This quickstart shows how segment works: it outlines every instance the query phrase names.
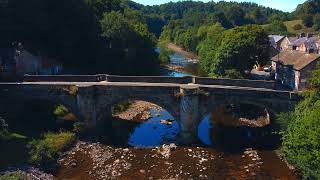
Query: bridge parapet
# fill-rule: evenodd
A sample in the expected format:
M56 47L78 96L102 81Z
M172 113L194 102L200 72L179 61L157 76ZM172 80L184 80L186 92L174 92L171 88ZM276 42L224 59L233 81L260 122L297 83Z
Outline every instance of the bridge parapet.
M106 80L109 82L135 82L154 83L170 83L181 84L185 84L192 83L193 81L193 77L189 76L183 77L179 77L161 76L120 76L110 75L106 75Z
M100 74L96 75L25 75L23 81L28 82L96 82L105 81L106 79L106 75Z
M192 83L202 85L212 85L229 86L248 87L255 88L276 89L276 81L251 80L245 79L230 79L218 78L196 77L189 76L183 77L157 76L121 76L113 75L100 74L96 75L24 75L24 82L99 82L103 81L112 82L123 82L160 83L186 84Z
M239 79L235 79L217 78L213 78L199 77L195 77L194 83L196 84L209 85L213 85L232 86L246 87L259 88L274 89L276 88L276 84L275 81L269 81L257 80Z

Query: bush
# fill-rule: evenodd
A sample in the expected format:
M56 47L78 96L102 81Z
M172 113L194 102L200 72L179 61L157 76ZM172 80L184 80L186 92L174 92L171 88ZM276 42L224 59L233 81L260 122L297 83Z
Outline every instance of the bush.
M304 27L300 24L295 24L293 27L294 30L300 30Z
M304 100L300 102L296 109L292 114L288 115L287 119L289 119L288 128L283 137L283 152L288 161L297 167L301 171L304 178L307 179L320 179L320 118L320 96L317 92L313 92L307 94Z
M54 114L60 118L61 118L68 114L69 112L69 111L66 107L62 105L58 105L54 111Z
M31 141L28 145L29 150L30 148L29 156L30 154L29 162L34 165L47 171L54 168L56 164L56 160L58 159L60 153L61 153L69 148L73 143L75 141L76 137L74 133L66 132L61 132L56 134L50 132L46 134L40 139Z
M228 69L230 70L226 70L223 76L226 78L237 79L243 79L243 75L238 71L234 69Z
M307 27L309 28L313 26L313 16L309 15L305 15L303 18L303 24Z

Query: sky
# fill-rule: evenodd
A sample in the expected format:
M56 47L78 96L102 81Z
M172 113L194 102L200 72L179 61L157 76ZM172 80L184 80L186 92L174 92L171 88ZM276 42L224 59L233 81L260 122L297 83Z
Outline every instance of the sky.
M288 12L290 12L294 11L297 5L302 3L306 1L307 0L233 0L231 1L242 2L254 2L261 5L277 9ZM179 0L132 0L134 1L141 4L148 5L153 5L166 3L171 1L174 2L181 1ZM203 0L201 1L206 2L210 1L212 0ZM214 0L215 2L220 1L218 0ZM229 1L231 0L227 0L225 1Z

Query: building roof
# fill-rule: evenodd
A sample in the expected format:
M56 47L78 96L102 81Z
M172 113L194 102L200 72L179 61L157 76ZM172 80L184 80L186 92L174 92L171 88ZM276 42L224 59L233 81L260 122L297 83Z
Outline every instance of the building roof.
M287 37L288 40L290 44L292 44L299 38L295 37Z
M269 35L269 38L272 39L273 39L273 41L277 43L283 39L284 37L285 39L285 36L277 35Z
M287 50L280 52L280 53L272 58L272 61L279 62L284 65L288 66L292 65L294 69L299 70L301 70L314 61L320 58L320 54L310 53L310 54L305 52L293 50Z
M300 46L304 44L307 49L316 49L316 42L317 44L320 40L319 37L303 37L301 38L288 38L289 42L290 45L293 46Z
M284 38L286 38L284 36L276 35L270 35L268 36L271 44L274 48L277 48L277 43L279 42Z

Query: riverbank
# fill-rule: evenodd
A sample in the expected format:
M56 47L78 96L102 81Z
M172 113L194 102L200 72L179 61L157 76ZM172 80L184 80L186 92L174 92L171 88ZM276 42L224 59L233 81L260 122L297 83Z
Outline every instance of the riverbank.
M198 61L199 58L198 57L195 53L190 52L186 51L182 48L172 43L168 43L167 48L172 51L178 53L182 54L182 55L188 59L195 60L195 62Z

